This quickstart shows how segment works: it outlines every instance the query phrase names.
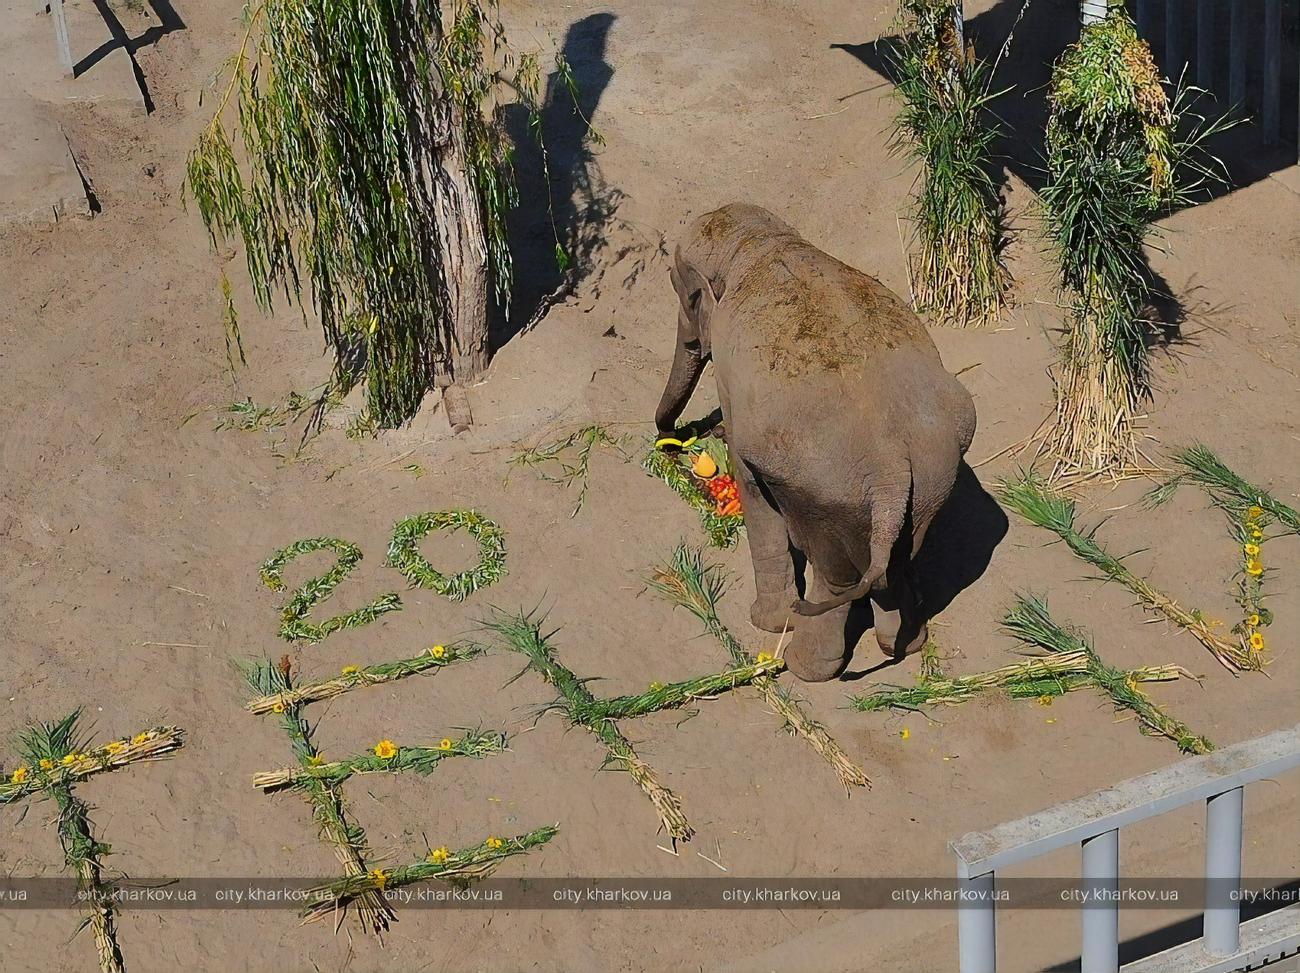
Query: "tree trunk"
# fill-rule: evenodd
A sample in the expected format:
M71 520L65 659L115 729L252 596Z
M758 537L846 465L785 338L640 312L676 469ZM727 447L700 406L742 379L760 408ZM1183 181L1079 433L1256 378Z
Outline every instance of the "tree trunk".
M468 169L463 126L454 105L447 104L446 140L439 155L438 171L433 174L435 229L439 239L442 262L441 272L448 292L451 327L451 344L438 364L436 381L441 386L473 383L486 371L489 354L488 329L489 276L485 226L479 199Z

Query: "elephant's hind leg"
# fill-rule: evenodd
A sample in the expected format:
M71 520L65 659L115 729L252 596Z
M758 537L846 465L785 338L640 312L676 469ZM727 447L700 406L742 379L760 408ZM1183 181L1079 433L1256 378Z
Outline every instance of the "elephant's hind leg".
M784 654L787 666L792 673L804 681L817 682L833 679L842 671L847 663L851 648L846 641L846 627L852 603L847 602L820 615L801 617L800 624ZM857 586L860 580L859 572L834 541L813 533L808 539L806 552L812 568L812 576L808 586L809 600L819 601L831 599Z
M886 584L872 592L873 609L876 641L885 657L899 659L920 649L928 639L928 628L926 624L911 562L896 555L886 574Z

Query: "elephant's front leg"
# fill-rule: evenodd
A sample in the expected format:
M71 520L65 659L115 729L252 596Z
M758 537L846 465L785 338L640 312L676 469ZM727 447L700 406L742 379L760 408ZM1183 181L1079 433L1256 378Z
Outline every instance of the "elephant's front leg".
M757 597L751 608L751 623L760 630L777 633L793 628L794 617L791 606L797 596L787 529L783 515L764 495L755 475L731 442L729 450L741 503L754 572Z

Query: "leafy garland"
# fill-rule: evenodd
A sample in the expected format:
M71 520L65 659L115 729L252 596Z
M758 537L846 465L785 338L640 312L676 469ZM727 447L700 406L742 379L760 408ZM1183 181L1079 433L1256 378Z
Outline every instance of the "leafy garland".
M305 554L323 550L333 551L337 557L336 565L325 574L309 580L297 590L281 609L280 637L288 641L318 642L334 632L367 624L380 615L401 609L401 601L397 593L388 593L380 596L370 603L349 613L328 619L318 625L305 620L305 616L318 604L331 596L334 590L362 560L360 547L338 538L319 537L299 540L279 550L260 567L261 581L273 592L284 588L283 569L291 561Z
M454 601L462 601L481 588L491 585L506 574L505 532L495 523L473 510L450 509L445 511L424 513L403 519L396 524L388 551L387 564L398 569L412 586L433 590ZM438 572L419 552L418 543L433 530L453 530L464 529L478 541L481 559L474 568L448 575Z

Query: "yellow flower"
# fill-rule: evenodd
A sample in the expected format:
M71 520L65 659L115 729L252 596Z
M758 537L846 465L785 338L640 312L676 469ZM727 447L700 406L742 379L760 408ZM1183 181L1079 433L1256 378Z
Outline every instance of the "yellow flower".
M1053 695L1048 694L1038 696L1037 701L1040 706L1052 706L1054 699Z
M1248 616L1247 620L1247 625L1253 628L1258 627L1261 622L1261 615L1255 613Z
M485 842L486 847L493 850L498 850L504 846L504 840L494 836L489 836Z
M447 653L447 648L441 644L432 646L429 650L431 656L436 659L441 659L445 657Z
M1262 633L1257 631L1252 633L1249 639L1249 644L1252 650L1257 651L1262 651L1265 646L1265 640Z
M1250 539L1257 541L1262 539L1264 535L1262 530L1256 526L1253 526L1249 532Z
M1260 546L1254 543L1248 543L1244 545L1244 551L1247 556L1253 558L1260 554Z
M1263 515L1264 511L1259 505L1253 505L1247 509L1247 517L1252 520L1257 519Z
M377 887L381 890L385 888L388 878L387 873L381 868L371 869L370 875Z
M769 663L775 659L773 655L767 652L760 652L756 657L756 663L762 665Z
M1246 570L1248 574L1254 577L1258 577L1263 574L1264 568L1261 562L1257 559L1251 559L1246 566Z
M77 761L77 756L74 754L66 754L61 759L61 764L65 766L69 766Z
M435 864L445 864L449 859L450 855L449 848L442 846L432 850L427 857L429 861Z
M145 742L151 738L151 735L149 731L145 731L133 737L131 740L131 745L139 745Z
M324 761L323 755L319 754L314 754L307 757L306 762L308 765L313 767L320 766Z
M104 746L104 751L110 755L115 755L122 752L126 748L126 744L121 741L112 741Z
M29 772L27 766L18 766L12 773L10 777L11 784L22 784L26 779Z
M906 740L910 738L910 730L905 727L899 731L899 735L901 739Z
M373 751L377 757L386 760L393 758L398 752L398 747L390 740L385 739L376 744Z
M279 714L284 713L286 708L285 704L282 700L278 700L271 706L272 712Z
M360 669L357 665L347 665L341 671L342 676L351 676L359 673Z
M449 738L443 738L439 744L439 749L443 751L451 751L454 742Z
M665 688L665 684L658 681L654 681L649 684L649 689L653 692L657 692Z
M46 771L52 770L55 765L53 761L47 758L44 758L39 761L39 766L41 770Z

